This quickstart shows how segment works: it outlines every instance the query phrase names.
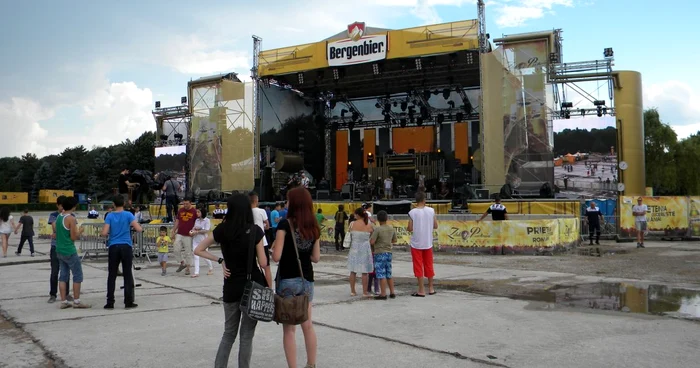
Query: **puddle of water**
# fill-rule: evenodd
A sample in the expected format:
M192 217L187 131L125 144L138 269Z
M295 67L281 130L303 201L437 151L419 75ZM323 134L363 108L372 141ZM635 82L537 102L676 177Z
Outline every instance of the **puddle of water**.
M553 287L546 291L531 296L537 300L570 307L588 308L592 309L663 315L675 315L686 318L700 318L700 290L672 288L662 285L641 286L627 283L598 283L570 286L560 285Z

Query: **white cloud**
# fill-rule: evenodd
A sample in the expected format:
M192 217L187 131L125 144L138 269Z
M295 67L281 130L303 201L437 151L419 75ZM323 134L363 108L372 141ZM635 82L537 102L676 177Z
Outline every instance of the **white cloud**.
M680 138L684 138L692 134L696 134L700 128L700 92L697 91L687 83L675 80L671 80L662 83L652 84L644 87L644 108L657 108L661 117L662 121L670 125L676 132Z
M42 107L40 104L32 100L21 98L13 98L8 102L4 103L0 103L0 129L3 133L2 142L0 145L0 157L15 156L21 156L28 152L33 152L41 156L47 154L47 149L42 143L44 139L48 136L48 131L41 127L40 122L51 118L55 115L53 111Z
M524 25L528 20L541 18L548 13L553 13L554 6L562 6L569 7L573 6L573 0L509 0L498 5L495 10L498 15L496 18L496 22L499 26L504 28L513 27L518 27Z
M188 74L207 75L242 68L249 68L249 52L226 49L227 45L223 42L213 40L208 42L203 40L201 36L195 35L191 35L187 37L174 37L163 46L163 52L158 55L154 55L164 64L173 68L181 73Z

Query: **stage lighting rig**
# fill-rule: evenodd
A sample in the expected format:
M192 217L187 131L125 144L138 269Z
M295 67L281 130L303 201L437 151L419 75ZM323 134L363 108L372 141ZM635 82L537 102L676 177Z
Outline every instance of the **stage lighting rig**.
M405 118L401 118L400 121L400 125L402 128L407 126L407 120Z
M344 118L346 113L348 113L348 110L344 109L342 109L341 112L341 118Z
M602 117L607 111L607 109L605 107L606 102L603 100L598 100L594 101L594 106L596 106L596 112L598 117Z
M407 107L408 107L408 103L406 101L402 101L404 102L401 102L401 109L402 111L406 111Z
M437 122L438 124L442 124L443 123L445 119L445 115L443 114L438 114L437 117Z
M157 109L161 107L161 103L160 101L156 101L155 104L155 108Z
M423 121L424 121L422 117L418 117L416 120L417 127L418 125L419 127L423 125Z
M378 63L373 63L375 64L372 64L373 72L374 76L382 74L381 73L381 67Z
M604 51L604 56L607 60L607 58L612 58L614 55L613 49L611 48L605 48Z
M458 122L462 122L464 119L464 114L462 112L458 112L457 114L456 112L456 121Z
M449 99L451 95L451 90L448 88L444 88L442 92L445 100L449 100Z
M175 137L176 144L181 145L182 143L183 138L184 138L183 134L179 133L175 133L177 134L174 134L174 139Z
M298 81L300 85L303 85L304 83L304 74L303 72L299 72L297 75L298 77Z
M187 104L187 98L188 97L184 96L182 97L181 98L181 104L183 105Z
M455 107L455 102L451 100L450 100L447 102L451 109L454 109Z
M377 102L375 105L375 107L379 109L382 108L382 104L381 106L380 102Z
M421 58L416 58L415 61L416 70L422 70L422 63Z

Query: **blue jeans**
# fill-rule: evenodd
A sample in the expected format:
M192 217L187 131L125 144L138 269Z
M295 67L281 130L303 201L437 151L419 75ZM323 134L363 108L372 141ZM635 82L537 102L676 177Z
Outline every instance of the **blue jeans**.
M77 253L68 256L57 254L60 269L59 274L59 282L63 282L68 283L70 280L70 273L74 274L73 275L73 283L82 283L83 279L83 275L81 263L80 258Z
M314 291L314 283L300 277L297 278L285 279L280 280L276 287L276 293L281 296L286 298L289 297L303 295L306 291L309 296L309 302L313 301Z

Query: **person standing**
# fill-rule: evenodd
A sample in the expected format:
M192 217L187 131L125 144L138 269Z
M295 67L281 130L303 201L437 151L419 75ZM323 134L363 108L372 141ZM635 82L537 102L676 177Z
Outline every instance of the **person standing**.
M500 195L499 197L498 195L494 198L494 202L487 210L477 221L478 222L482 221L486 216L491 215L493 221L499 221L508 220L508 215L506 207L501 203Z
M585 213L585 220L588 225L589 231L589 235L590 245L593 245L594 230L596 236L595 240L595 244L599 245L600 236L601 232L601 220L604 224L604 217L602 213L594 201L590 201L590 206L586 208Z
M306 368L312 368L316 367L317 345L317 337L313 326L312 315L312 304L314 293L314 273L312 263L318 263L320 259L320 229L318 223L313 215L313 204L310 192L302 187L291 189L288 194L289 206L288 218L279 222L272 258L275 262L279 262L279 282L276 286L276 293L283 298L307 294L309 296L308 319L300 325L304 336L307 358ZM295 338L296 326L284 324L283 329L283 344L288 367L296 368L296 342ZM302 274L298 273L301 265Z
M61 299L60 309L64 309L72 307L80 309L87 308L91 308L91 304L81 303L80 298L81 285L83 281L83 275L80 256L78 256L74 241L79 239L83 230L78 228L77 220L73 215L73 211L78 201L73 197L66 197L62 202L63 212L58 216L54 225L56 230L56 251L59 262L59 287ZM71 272L73 275L73 301L71 305L67 298L68 286Z
M194 227L191 233L193 237L192 246L193 251L207 236L211 228L210 220L207 217L207 211L205 207L196 210L197 216ZM191 278L195 278L199 276L200 266L200 257L196 255L193 256L194 266L194 273ZM208 267L208 271L207 275L213 275L213 265L211 261L205 258Z
M125 202L129 200L129 187L132 185L129 181L129 170L125 168L121 172L118 179L118 189L119 195L123 197Z
M9 207L2 207L0 210L0 236L2 244L2 248L3 258L7 258L7 252L9 244L9 239L10 235L16 228L13 216L10 213Z
M369 294L369 273L373 272L374 268L371 247L369 241L373 228L365 209L361 207L356 209L354 213L356 220L349 224L349 231L351 238L351 244L348 256L347 266L350 273L349 280L351 292L351 296L356 296L356 291L355 287L357 273L361 274L363 297L368 298L372 295Z
M409 218L407 227L407 231L411 232L410 244L414 275L417 278L418 290L410 295L416 297L425 297L424 277L428 279L428 289L430 296L435 294L433 279L435 275L433 261L433 230L438 229L438 224L434 210L430 207L426 206L426 196L425 192L420 191L416 193L416 202L417 206L408 213Z
M21 226L22 231L19 245L15 254L20 257L24 243L28 241L30 249L30 256L34 258L34 245L33 241L34 231L34 222L33 217L29 215L29 209L24 209L23 214L18 221L18 224L15 230L15 234L17 234Z
M647 205L643 204L643 200L640 196L637 200L637 205L633 206L632 211L635 218L635 226L637 238L637 248L645 248L644 243L644 239L645 233L647 229L647 221L646 216L648 209Z
M173 245L178 254L178 258L180 261L180 265L176 271L178 273L185 269L185 275L190 275L190 267L192 263L193 252L192 243L193 240L191 232L194 227L197 217L196 209L192 207L191 201L188 197L183 200L183 207L178 210L172 232L174 240L174 244Z
M48 303L54 303L56 300L58 292L58 285L59 269L60 269L58 257L56 251L56 221L58 217L63 211L62 202L66 197L64 196L58 196L56 203L57 211L50 214L48 220L48 225L52 225L52 232L50 248L50 263L51 267L50 278L50 298L48 299ZM66 289L68 301L72 301L72 297L70 294L70 289L69 285L66 285Z
M346 234L345 233L345 222L349 220L348 214L344 211L344 204L338 205L338 210L335 214L334 218L335 222L334 234L335 242L335 247L337 251L343 251L343 245Z
M137 307L138 305L134 303L135 298L134 294L133 261L133 242L131 234L131 228L138 232L142 232L142 228L132 213L124 209L124 198L118 195L114 200L115 209L105 221L101 234L104 237L109 236L108 243L108 271L106 304L103 309L114 309L115 300L114 296L116 279L118 275L119 265L121 264L123 272L124 284L124 299L125 309L132 309Z
M178 192L180 189L180 183L176 181L170 176L164 184L162 190L165 194L167 219L166 222L173 222L173 213L177 210L179 202Z
M270 237L270 241L273 245L274 243L278 224L281 219L280 215L281 205L280 203L276 203L275 208L271 211L269 219L271 232Z
M392 198L392 194L393 182L391 177L387 177L384 181L384 189L385 199L390 199Z
M242 194L235 194L228 198L227 205L228 211L223 222L215 228L211 236L204 239L197 247L194 252L198 256L220 263L224 272L223 298L224 310L224 330L216 356L214 367L219 368L227 367L231 350L237 336L240 331L240 345L238 355L238 367L243 368L250 367L253 346L252 344L257 322L240 311L240 303L247 280L248 267L251 266L251 280L262 285L266 285L266 279L260 269L268 266L263 244L264 233L254 222L249 198ZM215 243L221 244L222 259L210 253L207 249ZM251 241L255 244L255 257L252 265L248 264Z
M379 222L379 226L375 228L370 238L370 243L373 248L374 268L376 277L380 283L380 294L373 299L378 300L387 300L386 288L389 287L390 294L389 297L393 299L396 297L394 289L394 283L392 277L392 245L397 242L396 232L392 226L387 225L388 215L386 211L378 211L377 218Z
M266 210L259 208L259 198L256 192L250 192L249 195L254 222L264 233L270 226L267 215ZM268 285L272 285L272 281L271 270L269 265L269 261L270 253L269 244L266 238L264 238L263 243L266 256L268 259L268 264L267 268L263 269L267 279Z

